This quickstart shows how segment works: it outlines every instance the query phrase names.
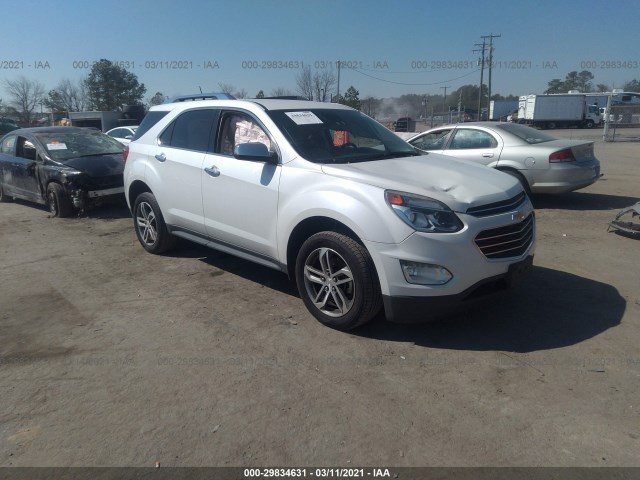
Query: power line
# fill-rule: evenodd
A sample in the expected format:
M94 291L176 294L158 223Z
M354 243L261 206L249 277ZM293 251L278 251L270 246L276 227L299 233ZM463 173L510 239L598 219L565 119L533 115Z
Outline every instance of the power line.
M400 85L413 86L428 86L439 85L445 83L451 82L469 76L478 72L480 70L474 70L467 74L454 78L442 81L430 83L413 83L399 82L387 80L370 75L358 69L353 69L351 70L368 77L382 82Z

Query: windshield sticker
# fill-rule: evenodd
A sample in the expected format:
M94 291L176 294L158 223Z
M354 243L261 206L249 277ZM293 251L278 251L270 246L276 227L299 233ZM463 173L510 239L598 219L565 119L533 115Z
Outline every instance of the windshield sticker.
M301 112L285 112L286 115L293 120L296 124L301 125L316 124L320 124L324 123L312 112L310 111L303 111Z
M51 151L52 150L66 150L67 148L66 144L59 142L55 141L47 144L47 149Z

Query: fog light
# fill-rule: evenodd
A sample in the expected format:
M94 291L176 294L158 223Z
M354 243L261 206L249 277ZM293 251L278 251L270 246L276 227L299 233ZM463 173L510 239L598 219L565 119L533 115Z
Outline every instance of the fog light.
M404 276L407 282L412 284L429 285L441 285L445 284L453 278L453 275L444 267L438 265L401 260L400 261Z

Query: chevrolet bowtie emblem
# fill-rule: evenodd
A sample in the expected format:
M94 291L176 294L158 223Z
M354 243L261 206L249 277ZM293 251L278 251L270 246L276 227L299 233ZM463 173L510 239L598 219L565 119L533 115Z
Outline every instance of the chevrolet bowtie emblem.
M525 214L522 212L517 212L513 214L512 215L512 220L520 222L521 221L525 219Z

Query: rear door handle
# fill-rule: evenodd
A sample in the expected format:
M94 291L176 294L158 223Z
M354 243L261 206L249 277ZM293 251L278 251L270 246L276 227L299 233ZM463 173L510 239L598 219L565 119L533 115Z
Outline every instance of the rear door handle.
M217 177L220 175L220 171L217 166L213 165L213 166L205 168L204 169L206 173L213 177Z
M164 153L160 153L155 155L156 160L162 162L166 161L166 155Z
M486 152L488 153L483 153L482 156L486 158L492 158L494 155L494 153Z

